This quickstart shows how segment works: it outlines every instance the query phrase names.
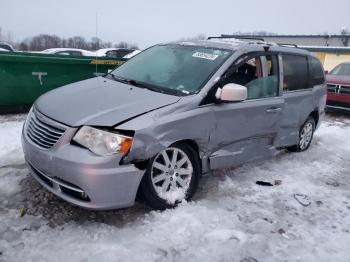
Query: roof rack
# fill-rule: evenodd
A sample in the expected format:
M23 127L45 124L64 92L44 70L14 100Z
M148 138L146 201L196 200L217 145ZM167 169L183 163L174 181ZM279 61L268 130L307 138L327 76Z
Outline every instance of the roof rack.
M250 43L265 44L269 46L277 45L280 46L289 47L300 48L295 44L278 43L272 42L268 42L263 39L265 38L251 37L244 36L242 37L230 35L226 35L222 34L221 36L211 36L207 38L207 40L214 39L225 39L250 40L255 40L258 42L247 42Z
M288 47L292 47L299 48L298 45L294 44L289 44L281 43L277 43L277 45L282 46Z
M210 36L206 39L208 40L213 39L235 39L256 40L265 42L266 41L262 38L250 37L241 37L226 35L222 35L220 36Z

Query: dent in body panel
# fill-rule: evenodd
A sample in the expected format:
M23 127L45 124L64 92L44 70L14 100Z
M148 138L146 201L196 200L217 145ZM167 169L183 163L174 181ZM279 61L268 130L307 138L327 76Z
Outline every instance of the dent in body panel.
M271 146L273 138L269 137L257 137L253 138L247 139L240 141L234 143L234 144L226 146L213 153L210 158L210 169L216 169L227 168L250 162L271 158L274 155L275 149Z
M273 108L283 108L283 99L278 97L264 99L248 100L243 102L233 103L228 103L215 106L215 132L213 136L215 152L210 156L210 167L213 169L225 168L251 161L268 158L271 156L271 147L273 147L275 138L280 124L281 116L281 110L274 113L268 113L268 109Z
M202 161L203 172L207 172L207 159L212 149L211 136L214 126L214 115L212 107L197 107L179 112L176 110L182 105L177 105L175 109L164 108L139 117L117 127L119 129L124 129L135 130L134 141L131 150L124 160L125 162L140 161L151 159L162 150L168 147L173 143L184 140L191 140L198 146L199 156Z

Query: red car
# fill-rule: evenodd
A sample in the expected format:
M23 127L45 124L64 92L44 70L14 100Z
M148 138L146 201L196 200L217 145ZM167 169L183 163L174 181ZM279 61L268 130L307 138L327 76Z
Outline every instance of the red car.
M327 86L328 90L327 99L327 108L332 108L346 110L350 110L350 62L342 63L338 65L331 71L326 76Z

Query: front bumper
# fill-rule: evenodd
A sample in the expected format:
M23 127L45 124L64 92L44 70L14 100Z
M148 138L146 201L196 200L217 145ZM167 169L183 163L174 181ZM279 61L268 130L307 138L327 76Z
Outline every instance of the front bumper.
M326 107L329 108L345 110L350 110L350 95L348 94L340 94L328 91L327 96L327 102Z
M116 155L103 157L95 155L87 149L74 145L70 144L71 139L77 129L69 128L53 147L47 150L42 149L32 143L23 130L22 135L22 143L25 159L30 169L32 176L44 187L48 190L66 201L78 206L90 209L103 210L114 209L132 206L134 203L137 191L144 172L131 164L127 165L119 165L121 157Z

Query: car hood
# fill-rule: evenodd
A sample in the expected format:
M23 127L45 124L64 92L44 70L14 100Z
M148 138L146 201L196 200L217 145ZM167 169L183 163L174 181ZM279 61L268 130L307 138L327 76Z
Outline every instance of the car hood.
M327 73L326 78L327 83L337 84L341 84L350 85L350 76L344 75L332 75L328 74Z
M45 115L57 121L70 126L90 125L101 126L113 126L132 118L179 101L179 97L156 92L146 89L135 87L102 77L98 77L78 82L56 89L41 96L35 103L35 108Z

